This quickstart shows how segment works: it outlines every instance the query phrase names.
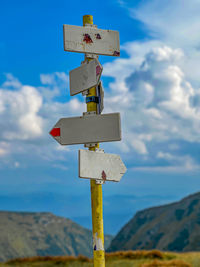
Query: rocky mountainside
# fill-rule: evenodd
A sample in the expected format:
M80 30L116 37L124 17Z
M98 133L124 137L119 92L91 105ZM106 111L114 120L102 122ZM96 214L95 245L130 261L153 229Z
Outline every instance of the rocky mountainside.
M112 241L108 251L126 250L149 249L156 249L170 251L200 251L200 193L196 193L185 198L178 202L148 209L136 213L136 214L120 231Z
M16 212L6 212L2 211L0 214L0 261L4 261L11 258L32 256L41 255L39 256L52 255L76 255L80 254L92 257L92 234L90 230L84 228L70 220L65 218L56 216L50 213L38 213ZM105 247L108 246L111 240L111 236L105 236Z

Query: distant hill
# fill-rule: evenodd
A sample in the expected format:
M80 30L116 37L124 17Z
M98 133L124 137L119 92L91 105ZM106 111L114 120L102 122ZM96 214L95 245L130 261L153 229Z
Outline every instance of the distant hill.
M112 241L108 251L126 250L147 249L157 249L167 251L175 251L179 252L186 251L200 251L200 193L196 193L185 198L178 202L153 208L149 208L139 212L124 226Z
M90 194L78 194L75 196L67 193L58 192L60 193L52 192L43 192L45 191L23 193L16 189L15 192L8 192L6 195L6 191L1 188L0 197L0 210L9 211L11 210L16 212L20 210L27 211L32 211L36 212L47 211L62 217L68 218L86 228L92 229L91 211L90 202ZM103 198L104 207L103 211L104 215L104 225L105 233L116 235L124 224L128 222L137 211L157 205L161 205L174 200L175 196L171 195L151 195L136 196L132 194L115 194L117 195L104 194L104 200ZM80 203L82 204L80 210ZM77 210L79 212L73 212Z
M56 216L50 213L39 213L17 212L6 212L2 211L0 214L0 261L4 261L13 258L20 257L54 255L76 255L80 254L91 257L92 255L92 234L90 230L84 228L70 220L65 218ZM105 236L105 247L107 247L111 240L112 236Z

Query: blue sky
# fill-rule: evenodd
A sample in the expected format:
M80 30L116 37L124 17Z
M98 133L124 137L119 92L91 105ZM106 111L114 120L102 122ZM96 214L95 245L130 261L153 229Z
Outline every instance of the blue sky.
M104 68L102 78L105 90L105 106L104 113L121 112L123 141L104 144L100 145L108 153L120 154L128 170L126 174L119 183L107 183L103 185L104 201L104 216L105 232L114 234L133 216L136 211L153 205L158 205L178 200L188 194L199 191L200 181L200 164L199 160L200 138L200 93L199 84L200 54L199 21L200 2L196 0L165 0L137 1L109 0L100 5L98 1L13 1L9 0L0 3L0 87L0 209L5 210L48 211L71 218L86 227L91 228L90 197L89 180L79 180L78 175L77 151L84 146L61 147L47 134L59 118L80 115L87 109L82 96L70 97L68 78L69 71L79 66L84 55L64 52L62 24L82 25L82 15L87 14L94 15L94 22L100 29L111 29L120 31L121 58L102 56L98 57Z

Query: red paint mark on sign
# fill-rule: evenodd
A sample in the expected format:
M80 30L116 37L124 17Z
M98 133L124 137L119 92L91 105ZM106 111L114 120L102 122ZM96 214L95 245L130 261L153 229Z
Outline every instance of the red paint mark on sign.
M99 75L101 72L101 67L98 65L96 68L96 75Z
M120 52L116 51L114 51L113 56L120 56Z
M93 43L93 42L89 34L84 34L84 38L83 41L85 41L87 43Z
M96 35L95 33L96 39L101 39L101 36L98 32Z
M53 128L50 132L50 133L53 137L57 137L60 136L60 128Z
M106 175L105 171L103 169L102 174L102 178L105 182L107 176Z

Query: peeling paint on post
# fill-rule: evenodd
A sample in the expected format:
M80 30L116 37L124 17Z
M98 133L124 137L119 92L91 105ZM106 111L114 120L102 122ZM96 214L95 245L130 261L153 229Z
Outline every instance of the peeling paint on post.
M103 243L100 237L98 237L98 233L95 233L93 237L93 250L97 251L102 250L103 252L104 248Z

